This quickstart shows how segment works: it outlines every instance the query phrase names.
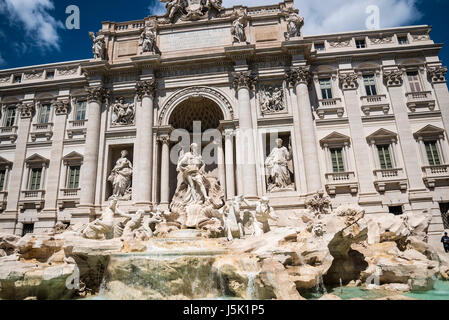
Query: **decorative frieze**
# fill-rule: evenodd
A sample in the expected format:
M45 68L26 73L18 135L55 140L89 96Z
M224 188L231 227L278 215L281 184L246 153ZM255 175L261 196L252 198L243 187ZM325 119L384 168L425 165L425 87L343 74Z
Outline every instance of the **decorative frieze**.
M385 44L389 44L393 43L393 37L392 35L386 36L381 35L377 37L371 37L370 40L372 44L378 45Z
M311 78L310 67L308 66L302 66L300 67L294 67L290 69L291 70L287 72L286 77L287 83L292 86L295 86L299 84L304 84L308 85L311 81L312 77Z
M430 40L430 38L429 34L413 34L411 35L414 41L426 41Z
M343 73L339 75L339 79L342 90L353 90L358 88L358 80L359 76L357 73L353 72L349 73Z
M439 67L431 67L428 69L428 73L429 77L430 78L432 83L445 83L446 81L445 76L447 72L447 67L437 66Z
M18 110L22 119L30 118L32 117L35 110L35 104L33 103L23 103L18 105Z
M11 75L6 75L8 76L1 76L0 79L0 83L7 83L11 81Z
M43 76L43 71L31 71L27 73L24 73L23 75L23 79L26 80L32 80L41 79Z
M247 71L245 72L234 72L232 73L233 79L233 86L237 89L243 88L252 89L256 83L258 79L257 77L253 75L251 71Z
M403 71L401 70L392 70L390 71L385 71L383 75L385 81L387 86L391 87L392 86L401 86L403 82Z
M339 48L350 47L351 45L351 39L344 39L338 38L337 40L329 41L329 46L333 48Z
M88 87L86 88L87 94L87 99L89 103L92 102L96 102L101 103L107 100L109 97L110 91L100 86L95 86L97 87Z
M138 94L139 99L141 99L146 96L153 97L154 97L156 91L156 87L155 80L153 79L151 80L143 81L139 81L136 86L137 96Z
M57 73L62 76L66 76L75 75L78 71L78 66L70 66L68 67L63 67L57 68Z

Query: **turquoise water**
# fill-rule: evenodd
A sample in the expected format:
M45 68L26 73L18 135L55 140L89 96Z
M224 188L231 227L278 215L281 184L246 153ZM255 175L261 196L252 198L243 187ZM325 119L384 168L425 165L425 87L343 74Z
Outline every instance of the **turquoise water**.
M405 296L415 298L421 300L449 300L449 282L447 281L436 281L435 284L434 289L430 291L419 293L421 292L409 293L405 294Z

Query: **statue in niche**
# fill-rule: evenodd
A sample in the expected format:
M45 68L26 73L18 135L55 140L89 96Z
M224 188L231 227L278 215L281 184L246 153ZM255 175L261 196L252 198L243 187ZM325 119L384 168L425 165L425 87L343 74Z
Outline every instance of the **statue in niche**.
M263 114L280 112L285 109L284 100L284 93L282 88L276 87L277 88L272 87L268 87L263 89L261 93L261 111Z
M300 17L298 13L294 10L289 13L289 15L287 19L286 18L287 24L287 30L286 39L289 40L292 38L297 38L301 37L301 29L304 25L304 18Z
M131 200L132 191L131 186L133 170L132 163L127 158L129 154L126 150L121 151L121 157L117 161L115 166L112 170L110 175L108 181L112 183L113 189L113 193L110 199L126 200L124 201Z
M92 48L95 60L96 59L106 60L106 46L105 39L104 35L97 35L96 37L94 32L89 32L89 35L93 42L93 46Z
M135 111L134 104L130 103L126 103L124 96L116 99L114 104L112 106L112 125L117 126L133 125L135 121Z
M110 202L108 207L102 213L100 218L93 221L85 226L79 231L82 237L88 239L97 240L101 240L112 239L114 236L114 215L118 212L120 212L117 205L117 199L112 199Z
M154 27L148 24L147 24L141 34L139 41L139 46L141 46L142 53L151 53L156 54L156 32Z
M291 143L289 143L289 148L283 147L283 139L277 139L276 142L277 146L271 151L270 155L266 158L265 164L267 179L268 192L273 192L285 190L293 189L293 185L291 175L294 171L289 168L289 163L292 159L292 150Z
M247 41L245 30L245 29L247 25L247 16L243 15L237 18L232 24L231 33L233 37L233 43L236 43L241 44L241 43L245 44L249 43Z
M205 164L201 155L198 145L194 143L190 147L190 151L186 153L181 152L177 167L178 176L178 180L176 192L170 207L172 213L180 218L176 219L182 227L202 229L203 224L207 224L210 220L219 215L218 211L223 205L223 201L224 193L217 177L216 171L207 173L205 171Z

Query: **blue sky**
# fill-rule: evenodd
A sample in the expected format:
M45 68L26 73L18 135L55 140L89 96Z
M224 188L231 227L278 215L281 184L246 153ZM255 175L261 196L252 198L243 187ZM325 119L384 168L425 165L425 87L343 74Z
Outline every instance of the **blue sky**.
M131 1L109 0L0 0L0 69L56 62L92 58L91 43L87 31L99 31L102 21L124 21L140 19L152 14L164 12L164 6L157 0L135 0ZM365 11L368 5L377 5L380 10L380 28L405 25L426 24L433 26L432 38L437 42L446 42L449 37L447 29L447 12L449 12L449 1L444 0L296 0L295 4L307 21L304 30L305 35L366 29L365 22L368 15ZM80 30L68 30L65 26L67 17L66 8L72 4L80 8ZM282 0L224 0L224 5L228 7L236 4L255 5L278 3ZM440 56L445 65L449 64L449 48L444 48Z

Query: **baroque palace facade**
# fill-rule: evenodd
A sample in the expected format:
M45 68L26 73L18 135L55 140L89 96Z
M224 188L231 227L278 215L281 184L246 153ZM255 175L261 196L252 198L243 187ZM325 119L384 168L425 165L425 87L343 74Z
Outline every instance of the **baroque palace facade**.
M172 130L181 128L193 132L193 121L201 121L201 130L218 129L224 134L214 154L218 161L209 167L217 176L228 200L243 194L251 208L253 199L268 197L286 225L296 211L304 209L307 198L322 190L332 199L333 206L350 203L358 204L371 214L432 211L434 218L429 233L438 237L449 222L447 215L449 196L449 94L445 78L446 69L438 57L442 45L432 42L428 25L311 36L303 36L301 30L304 22L290 0L273 6L223 8L220 1L173 0L167 2L167 14L124 23L104 22L98 34L92 34L94 59L18 68L0 71L0 229L18 235L52 229L57 221L72 224L86 222L97 216L113 196L119 197L121 206L129 210L161 208L167 209L176 191L176 164L169 160L175 142L171 136ZM281 138L273 150L269 143L274 137ZM241 134L242 130L250 133L244 140ZM278 167L267 167L272 159Z

